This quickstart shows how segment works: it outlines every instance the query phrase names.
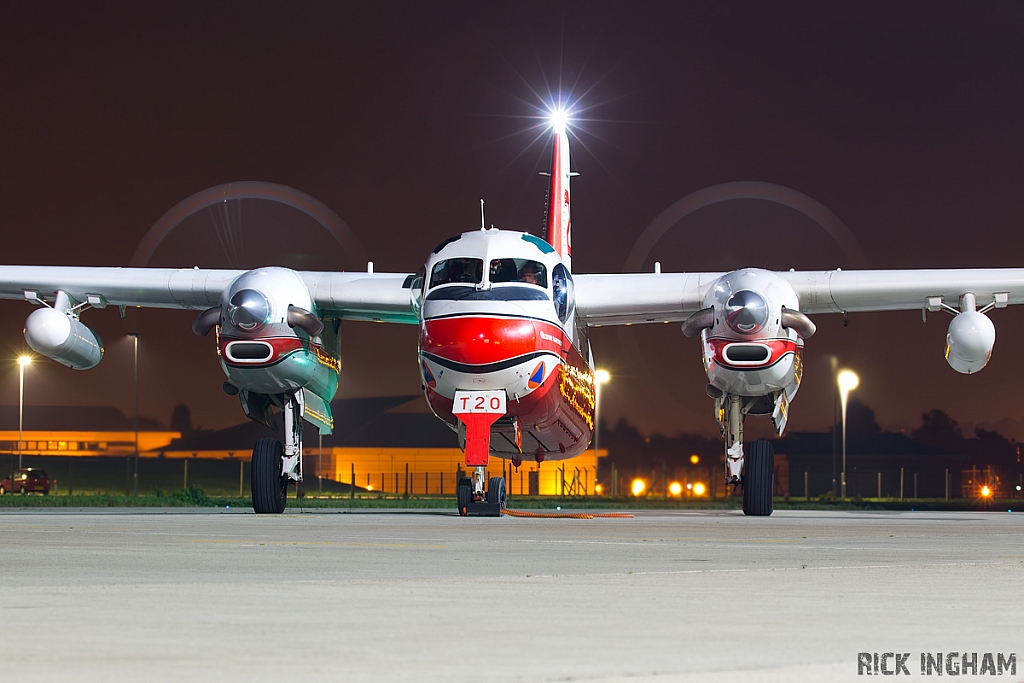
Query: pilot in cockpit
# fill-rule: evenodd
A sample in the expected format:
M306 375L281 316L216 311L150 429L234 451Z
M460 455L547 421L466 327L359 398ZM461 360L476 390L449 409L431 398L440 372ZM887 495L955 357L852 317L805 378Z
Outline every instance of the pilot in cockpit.
M528 261L520 268L519 275L519 281L530 284L539 285L540 283L540 277L537 265L534 261Z

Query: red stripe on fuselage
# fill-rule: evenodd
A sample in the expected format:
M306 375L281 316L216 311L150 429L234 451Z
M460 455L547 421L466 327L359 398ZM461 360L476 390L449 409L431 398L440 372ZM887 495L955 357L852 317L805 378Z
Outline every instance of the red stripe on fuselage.
M570 345L563 330L555 324L539 320L524 318L505 318L478 316L463 316L423 321L420 337L420 350L455 362L474 365L483 365L508 360L539 351L549 351L563 357L565 348Z
M233 338L235 337L220 336L218 340L219 344L219 354L226 364L233 367L244 368L263 367L275 364L291 354L305 349L313 352L321 363L335 370L335 372L340 372L340 360L325 351L324 346L296 337ZM233 342L264 342L269 343L273 350L271 358L260 362L234 362L227 357L224 347Z
M785 339L770 339L758 340L712 338L705 341L712 351L712 363L732 369L743 370L755 370L775 365L785 354L797 352L799 347L796 341ZM732 344L748 344L766 345L769 349L769 356L763 362L738 364L729 362L724 355L725 348Z

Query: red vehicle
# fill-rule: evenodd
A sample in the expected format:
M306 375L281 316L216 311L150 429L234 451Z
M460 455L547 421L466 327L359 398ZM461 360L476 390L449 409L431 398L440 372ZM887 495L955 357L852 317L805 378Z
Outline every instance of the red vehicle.
M0 496L9 492L25 493L38 492L48 496L52 484L45 471L38 469L28 468L15 471L11 477L3 479L0 483Z

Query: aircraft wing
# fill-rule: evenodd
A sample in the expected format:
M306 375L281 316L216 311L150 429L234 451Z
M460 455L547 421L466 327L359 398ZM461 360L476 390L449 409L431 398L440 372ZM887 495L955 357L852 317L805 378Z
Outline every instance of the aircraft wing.
M0 266L0 298L17 300L41 298L52 301L57 290L62 290L79 303L92 302L98 307L109 305L203 310L219 304L222 292L245 271L236 270L85 267ZM419 320L411 302L411 292L407 274L347 272L342 273L298 271L324 316L348 319L414 323Z
M336 317L340 319L419 324L419 315L412 303L412 274L347 272L299 272L324 317Z
M783 272L778 273L793 286L800 299L801 311L808 314L834 312L855 312L938 309L940 302L956 308L961 295L967 292L975 294L979 308L994 302L996 307L1024 303L1024 269L936 269L932 270L872 270Z
M707 290L725 273L644 273L640 274L626 274L574 275L577 314L591 326L683 321L702 307L701 303Z
M956 308L961 294L974 292L979 307L993 303L997 307L1024 303L1024 269L937 269L933 270L879 270L789 271L777 273L792 285L800 301L800 311L806 314L903 310L937 310L944 304ZM725 272L712 273L656 273L601 275L575 275L577 311L590 326L682 321L701 308L705 294Z

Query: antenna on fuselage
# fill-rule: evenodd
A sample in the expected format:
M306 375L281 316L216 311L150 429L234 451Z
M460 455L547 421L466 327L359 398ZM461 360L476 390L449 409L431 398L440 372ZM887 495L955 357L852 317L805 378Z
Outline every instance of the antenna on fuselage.
M485 217L484 204L484 200L482 199L480 200L481 220L481 231L486 229Z

